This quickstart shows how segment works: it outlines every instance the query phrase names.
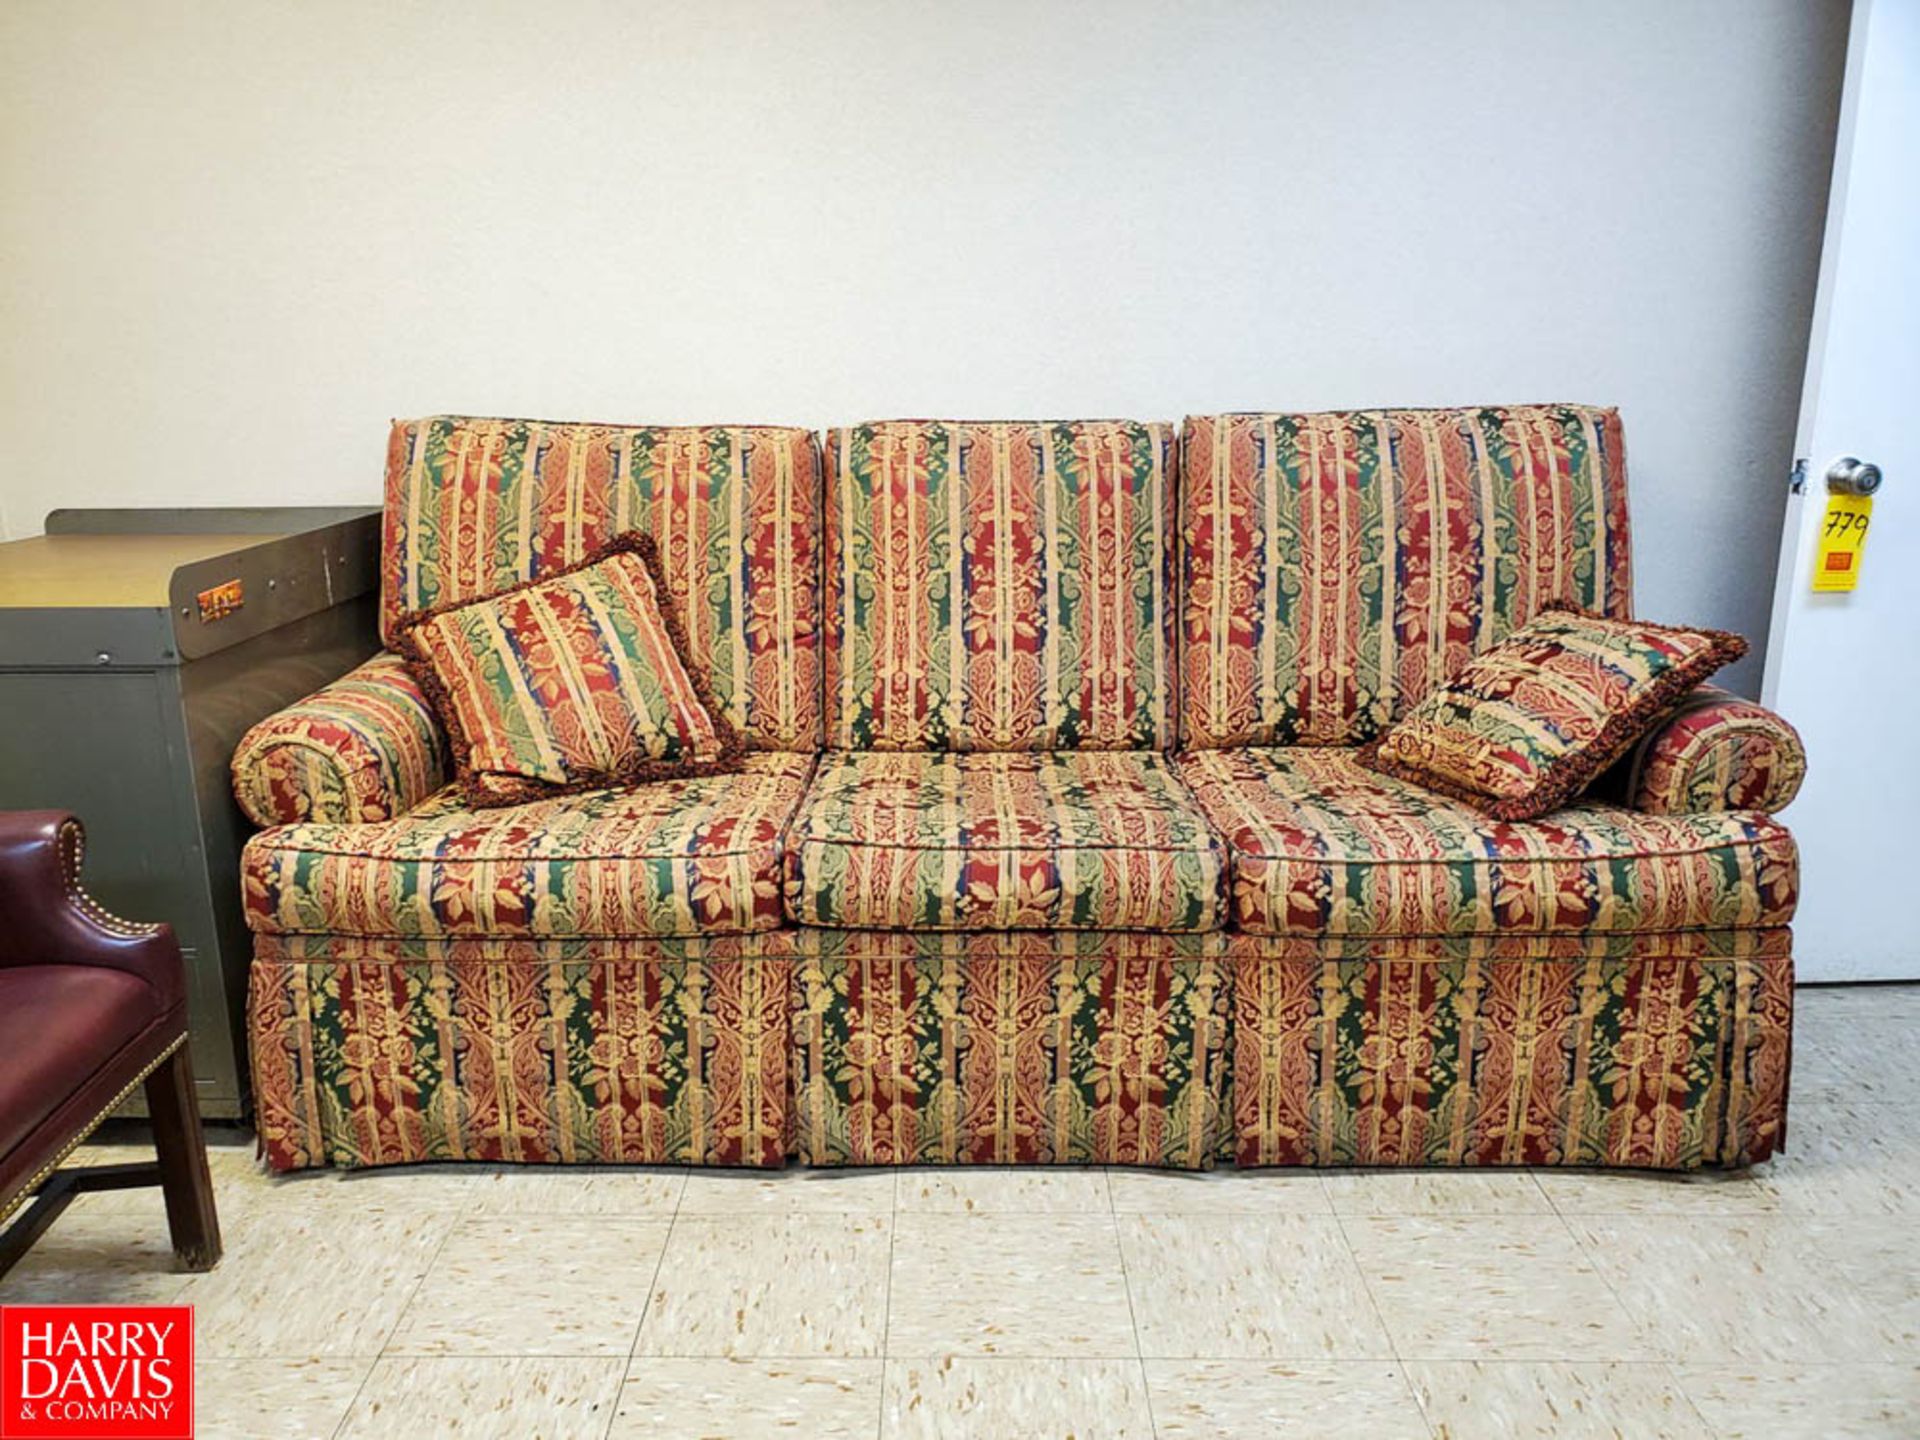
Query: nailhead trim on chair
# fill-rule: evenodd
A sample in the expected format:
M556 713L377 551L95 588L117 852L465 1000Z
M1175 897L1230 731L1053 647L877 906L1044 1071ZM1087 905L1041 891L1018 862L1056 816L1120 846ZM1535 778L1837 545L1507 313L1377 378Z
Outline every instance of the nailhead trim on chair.
M137 924L113 915L89 895L81 882L85 846L84 829L77 821L69 820L61 826L57 839L68 901L97 926L111 934L127 938L139 938L157 933L163 927L157 924ZM188 1039L185 1032L174 1039L17 1192L0 1206L0 1223L4 1223L125 1100Z
M62 825L57 840L69 901L93 922L110 933L127 938L136 938L155 934L163 927L158 924L137 924L120 918L109 912L88 894L80 880L85 848L84 830L77 821L69 820Z
M32 1198L45 1182L76 1149L162 1064L173 1055L189 1037L183 1032L146 1066L13 1196L0 1205L0 1223L4 1223L22 1205Z

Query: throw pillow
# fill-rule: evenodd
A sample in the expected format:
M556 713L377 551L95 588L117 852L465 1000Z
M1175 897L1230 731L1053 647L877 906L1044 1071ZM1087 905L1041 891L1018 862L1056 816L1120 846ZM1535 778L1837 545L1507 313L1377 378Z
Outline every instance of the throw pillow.
M1461 800L1497 819L1524 820L1548 813L1579 793L1710 674L1745 653L1746 641L1728 632L1605 618L1568 606L1551 606L1474 660L1360 752L1361 762L1376 771Z
M687 656L684 636L661 577L652 537L628 533L579 563L489 597L427 611L403 622L395 641L447 729L460 783L469 802L482 808L518 804L569 792L739 769L742 745Z

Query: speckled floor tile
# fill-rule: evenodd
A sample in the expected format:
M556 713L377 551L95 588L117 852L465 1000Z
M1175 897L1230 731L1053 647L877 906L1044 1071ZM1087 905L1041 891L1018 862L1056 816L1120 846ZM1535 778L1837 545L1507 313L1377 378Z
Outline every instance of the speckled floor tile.
M1791 1113L1789 1147L1766 1166L1766 1185L1784 1211L1813 1218L1838 1215L1892 1216L1920 1214L1920 1118L1913 1107L1816 1096L1795 1102Z
M1417 1171L1387 1169L1321 1172L1334 1212L1344 1215L1376 1215L1387 1216L1549 1214L1553 1210L1531 1172L1503 1170Z
M682 1356L878 1356L881 1352L886 1321L893 1217L877 1215L782 1215L754 1214L690 1217L683 1213L675 1223L639 1336L636 1354Z
M1879 984L1801 985L1796 990L1796 1024L1818 1017L1848 1022L1880 1020L1903 1011L1910 1016L1920 1009L1920 985L1909 983L1894 985Z
M1908 1104L1920 1100L1920 1037L1913 1022L1916 1008L1910 986L1896 992L1874 989L1880 1008L1864 1013L1807 1013L1803 991L1796 1020L1792 1083L1794 1099L1827 1098L1867 1102Z
M1920 1011L1920 986L1911 983L1899 985L1800 986L1795 997L1796 1060L1802 1043L1815 1048L1873 1052L1871 1047L1859 1045L1860 1040L1885 1040L1910 1046L1917 1042L1908 1022Z
M1321 1440L1325 1437L1362 1437L1366 1440L1428 1440L1429 1432L1416 1400L1397 1364L1381 1361L1303 1361L1151 1360L1144 1362L1158 1440Z
M1920 1274L1910 1222L1852 1217L1817 1219L1789 1216L1702 1218L1664 1217L1575 1217L1569 1222L1609 1285L1642 1322L1660 1357L1683 1364L1711 1356L1743 1361L1900 1360L1920 1352Z
M983 1213L1083 1215L1111 1210L1107 1173L1099 1169L1036 1166L1028 1168L982 1167L916 1168L899 1172L895 1202L900 1213Z
M625 1356L630 1353L669 1231L668 1222L592 1217L516 1216L464 1220L457 1225L402 1316L388 1346L389 1353L412 1355L536 1355Z
M608 1440L658 1440L664 1436L698 1436L705 1440L754 1440L787 1435L813 1440L871 1440L876 1431L884 1362L879 1359L730 1359L641 1357L631 1363Z
M459 1436L463 1440L602 1440L612 1416L626 1363L624 1358L549 1357L470 1358L388 1357L377 1362L340 1430L339 1440L420 1440L432 1436Z
M189 1277L178 1270L162 1212L158 1216L131 1213L123 1207L97 1204L112 1197L87 1195L77 1199L0 1283L0 1302L12 1304L41 1303L172 1303L186 1287Z
M1401 1359L1656 1359L1631 1314L1619 1303L1560 1217L1508 1216L1422 1219L1356 1217L1341 1222Z
M214 1186L217 1211L223 1223L237 1223L239 1215L268 1189L264 1175L252 1158L251 1149L226 1145L208 1146L209 1170ZM98 1215L122 1211L146 1223L156 1221L164 1227L164 1198L158 1185L111 1191L92 1192L74 1203ZM77 1149L65 1162L64 1169L120 1164L151 1164L157 1159L151 1142L115 1139L102 1141L97 1139Z
M902 1214L896 1220L887 1340L887 1355L913 1359L945 1354L1124 1358L1137 1354L1114 1220L1105 1214L1083 1217L1017 1215L963 1216Z
M211 1359L196 1357L195 1374L196 1440L258 1440L265 1435L280 1440L324 1440L333 1436L374 1362L370 1358L344 1359L302 1358Z
M1109 1171L1109 1184L1116 1213L1173 1214L1331 1214L1331 1205L1319 1171L1303 1168L1243 1171L1224 1169L1204 1172L1115 1169Z
M228 1229L226 1257L214 1272L189 1277L177 1299L196 1306L196 1354L203 1356L377 1356L455 1221L440 1212L364 1214L345 1224L338 1214L306 1214L286 1220L263 1208L238 1235Z
M271 1203L273 1213L281 1217L326 1216L334 1224L350 1222L353 1216L403 1214L429 1210L457 1217L471 1210L479 1173L475 1168L461 1165L421 1165L349 1171L313 1170L260 1176L261 1194Z
M1567 1169L1539 1171L1537 1178L1542 1191L1561 1215L1590 1214L1653 1214L1704 1215L1763 1214L1779 1210L1781 1201L1770 1185L1771 1165L1743 1171L1702 1170L1687 1172L1600 1171ZM1799 1122L1796 1109L1794 1124L1797 1143Z
M1671 1367L1677 1382L1720 1440L1909 1440L1920 1431L1920 1366L1855 1364L1819 1366L1778 1365L1742 1366L1680 1364Z
M316 1184L307 1172L270 1182L284 1190L291 1206L331 1207L366 1213L421 1205L466 1216L541 1214L566 1215L600 1215L668 1220L675 1213L686 1181L685 1170L602 1167L457 1165L384 1168L357 1172Z
M691 1170L680 1203L680 1212L688 1216L742 1214L891 1214L895 1203L896 1172L891 1169L803 1169L795 1167L783 1171L735 1170Z
M508 1216L532 1214L573 1214L631 1218L668 1219L677 1211L687 1182L687 1170L654 1168L522 1166L494 1168L480 1173L470 1214L477 1216Z
M1149 1358L1375 1359L1391 1357L1390 1342L1335 1218L1314 1215L1228 1216L1120 1216L1120 1236L1142 1353Z
M1468 1440L1496 1436L1504 1440L1713 1440L1713 1435L1661 1363L1481 1362L1407 1362L1404 1366L1437 1440Z
M1155 1432L1139 1361L1104 1359L1031 1359L949 1355L926 1360L890 1357L887 1362L881 1440L1000 1440L1000 1436L1071 1437L1075 1440L1151 1440Z

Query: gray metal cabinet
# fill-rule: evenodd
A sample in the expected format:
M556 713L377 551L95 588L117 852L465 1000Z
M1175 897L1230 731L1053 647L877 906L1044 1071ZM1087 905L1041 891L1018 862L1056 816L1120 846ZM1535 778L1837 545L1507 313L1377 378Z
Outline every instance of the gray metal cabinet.
M79 814L87 826L86 885L107 909L135 920L166 920L177 932L187 959L192 1040L203 1114L241 1118L248 1104L243 1021L250 947L240 907L239 854L250 828L231 798L227 766L247 727L343 673L376 650L379 517L377 508L306 508L54 511L43 537L0 544L0 809L63 808Z

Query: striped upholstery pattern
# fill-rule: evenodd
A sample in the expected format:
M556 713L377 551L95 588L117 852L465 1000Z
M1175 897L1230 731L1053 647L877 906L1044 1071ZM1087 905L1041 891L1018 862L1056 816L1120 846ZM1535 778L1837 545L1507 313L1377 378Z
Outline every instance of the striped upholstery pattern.
M916 930L1062 929L1200 931L1218 927L1224 911L1224 862L1217 842L1166 760L1157 754L1102 752L975 754L860 752L827 755L790 836L788 913L797 923L835 927Z
M1724 632L1613 619L1554 608L1536 616L1447 680L1361 752L1362 763L1379 771L1456 798L1498 819L1523 820L1547 814L1582 791L1705 677L1745 653L1745 640Z
M249 926L261 933L410 938L687 936L773 929L781 924L782 835L805 791L813 757L779 753L748 755L743 773L574 794L523 806L473 811L454 789L444 791L405 816L382 824L305 824L266 831L250 840L243 857L243 902Z
M549 797L550 793L712 773L737 767L738 739L732 727L709 711L707 689L682 660L684 641L676 615L664 607L652 537L630 534L617 537L602 557L486 598L448 607L401 626L395 641L431 695L447 730L463 792L474 805L518 804Z
M1767 1159L1784 1137L1794 983L1786 929L1749 928L1636 934L1393 939L1073 932L949 935L800 930L694 939L412 939L258 935L248 1016L259 1134L274 1169L468 1159L532 1163L857 1164L1081 1162L1204 1168L1218 1156L1244 1165L1744 1165Z
M1226 841L1232 869L1233 924L1247 932L1330 938L1656 932L1701 927L1780 926L1790 920L1797 894L1797 851L1784 827L1752 811L1656 817L1598 804L1567 808L1535 822L1500 822L1420 788L1361 767L1351 749L1294 747L1193 753L1177 762L1201 808Z
M1123 936L1094 932L949 934L798 930L792 1029L794 1144L800 1162L815 1166L852 1165L1083 1163L1209 1169L1221 1149L1230 982L1219 953L1222 936Z
M1794 973L1785 927L1644 934L1345 942L1243 935L1224 936L1234 975L1234 1035L1231 1085L1235 1159L1240 1166L1599 1166L1677 1169L1759 1163L1785 1139Z
M444 783L448 768L440 729L427 700L399 656L379 654L311 696L260 721L243 738L230 764L234 793L241 810L256 824L377 822L401 816Z
M819 456L812 432L794 428L629 426L443 416L394 423L387 455L381 630L390 643L405 614L494 593L576 563L619 534L637 530L656 539L667 591L685 620L691 650L705 667L721 710L752 748L816 750L820 744L819 550Z
M1806 751L1795 728L1762 705L1704 686L1637 745L1608 785L1631 808L1654 816L1749 808L1772 813L1785 808L1796 797L1806 773Z
M1117 421L987 423L896 420L835 430L827 442L826 579L829 634L826 680L829 748L970 751L1166 748L1172 740L1169 687L1171 644L1170 582L1171 426Z
M1187 747L1363 743L1478 653L1557 599L1613 617L1630 614L1628 521L1622 430L1613 409L1554 405L1453 410L1214 415L1187 419L1182 439L1182 725Z
M256 1130L268 1165L280 1171L330 1164L353 1167L445 1161L781 1166L786 1154L791 963L779 934L676 940L411 940L257 935L248 1006Z

